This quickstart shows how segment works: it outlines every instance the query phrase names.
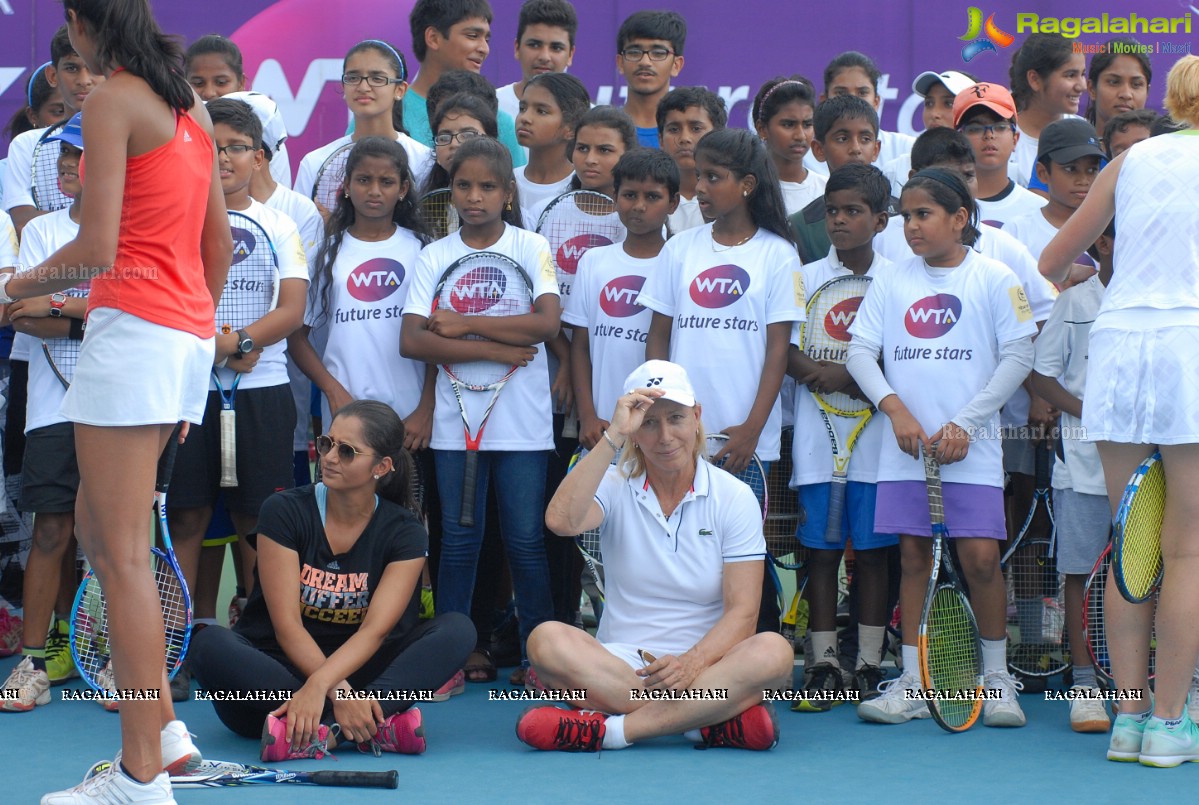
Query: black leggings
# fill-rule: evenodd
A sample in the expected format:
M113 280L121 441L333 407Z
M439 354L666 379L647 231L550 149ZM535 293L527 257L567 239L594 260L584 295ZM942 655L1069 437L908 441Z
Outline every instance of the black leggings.
M355 690L384 692L437 690L461 668L477 642L475 630L468 617L457 613L448 613L422 623L400 640L385 643L377 655L347 680ZM248 639L223 627L209 626L193 635L188 657L188 664L204 690L245 693L282 690L298 691L304 683L304 677L283 657L277 657L253 646ZM217 716L232 732L255 739L261 735L266 716L281 705L281 700L241 701L213 700ZM380 706L385 718L408 708L415 702L381 699ZM326 702L322 723L332 723L332 703Z

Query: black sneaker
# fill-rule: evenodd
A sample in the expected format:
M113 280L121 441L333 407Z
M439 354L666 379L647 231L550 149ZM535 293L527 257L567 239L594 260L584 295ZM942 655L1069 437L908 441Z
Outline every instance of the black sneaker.
M887 677L886 672L878 666L867 664L854 672L852 682L854 689L858 692L859 702L869 701L881 695L878 687Z
M792 710L798 712L826 712L844 700L844 683L840 668L836 664L820 663L814 667L811 676L802 689L802 697L792 705Z

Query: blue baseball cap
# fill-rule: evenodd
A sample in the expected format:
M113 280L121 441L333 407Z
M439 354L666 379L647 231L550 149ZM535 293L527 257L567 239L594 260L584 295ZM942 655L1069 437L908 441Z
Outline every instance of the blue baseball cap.
M81 150L83 149L83 138L81 126L82 118L82 114L80 111L67 121L62 127L47 138L47 141L56 140L69 144Z

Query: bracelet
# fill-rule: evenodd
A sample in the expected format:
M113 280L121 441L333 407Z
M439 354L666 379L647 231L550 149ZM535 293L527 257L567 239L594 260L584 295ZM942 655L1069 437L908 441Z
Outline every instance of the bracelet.
M16 301L13 297L9 297L6 293L7 284L12 280L16 273L9 272L0 274L0 304L10 304Z
M612 449L615 454L619 454L623 448L617 446L606 430L605 429L602 433L604 439Z

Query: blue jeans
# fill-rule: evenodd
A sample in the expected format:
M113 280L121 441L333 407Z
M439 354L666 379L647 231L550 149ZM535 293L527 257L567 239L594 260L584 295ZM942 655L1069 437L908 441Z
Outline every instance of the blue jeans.
M476 523L472 529L458 525L462 500L465 451L433 450L442 514L442 542L436 589L436 609L438 613L457 612L469 615L485 524L486 498L489 480L494 475L502 536L511 572L518 615L522 657L528 636L537 625L554 618L543 532L544 512L544 492L548 454L544 451L480 451L479 456L475 507ZM493 567L484 572L496 572Z

